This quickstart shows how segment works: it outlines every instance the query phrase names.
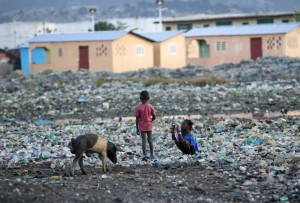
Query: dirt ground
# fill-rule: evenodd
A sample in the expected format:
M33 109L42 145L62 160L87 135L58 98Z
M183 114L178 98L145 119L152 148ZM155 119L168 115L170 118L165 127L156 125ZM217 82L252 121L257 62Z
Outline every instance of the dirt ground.
M261 178L252 174L238 176L231 172L235 169L225 166L220 166L208 167L204 163L196 162L190 165L177 163L173 165L163 165L151 164L133 167L114 166L110 171L104 174L99 166L95 168L87 167L88 175L81 175L78 169L74 178L69 176L68 170L59 170L41 166L26 167L15 169L0 169L0 202L4 203L9 202L114 202L275 202L279 201L280 194L285 192L286 187L283 182L279 185L270 185L262 180ZM243 184L248 180L255 180L257 184ZM297 197L294 199L290 199L289 202L298 202Z

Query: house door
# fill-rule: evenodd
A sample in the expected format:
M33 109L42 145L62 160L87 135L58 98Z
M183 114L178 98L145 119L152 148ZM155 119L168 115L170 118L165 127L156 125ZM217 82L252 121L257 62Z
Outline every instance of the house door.
M89 67L89 50L88 46L80 46L79 49L79 69L87 69L88 71Z
M262 57L262 39L260 38L251 38L251 59L255 60L256 58L261 57Z
M207 43L205 40L198 40L199 53L199 57L202 58L206 58L210 57L210 45L208 44Z

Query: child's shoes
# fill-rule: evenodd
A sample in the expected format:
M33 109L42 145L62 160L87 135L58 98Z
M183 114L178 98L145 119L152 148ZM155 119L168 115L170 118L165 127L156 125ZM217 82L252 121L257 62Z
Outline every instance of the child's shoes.
M142 156L142 161L147 161L147 157L143 155Z

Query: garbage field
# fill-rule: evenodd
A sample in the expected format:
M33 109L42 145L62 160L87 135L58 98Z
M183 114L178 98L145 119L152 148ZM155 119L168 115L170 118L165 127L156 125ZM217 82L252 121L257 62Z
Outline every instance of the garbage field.
M0 78L0 149L0 202L199 202L300 202L300 126L299 109L300 87L299 82L300 60L288 58L263 58L256 61L245 61L238 64L225 64L208 70L192 66L174 70L160 68L142 69L138 71L117 74L105 72L95 73L81 71L56 73L49 71L40 74L26 76L19 72L15 72L6 77ZM102 173L102 164L97 155L85 156L83 162L88 174L83 176L77 164L74 177L70 176L70 165L74 157L67 146L71 139L86 133L95 133L118 145L123 150L117 152L118 160L117 164L107 161L108 172ZM143 90L148 90L150 94L150 102L156 109L157 118L154 122L153 139L155 159L142 162L141 137L137 135L133 113L135 106L139 104L139 93ZM180 123L185 119L190 119L194 122L193 133L201 150L194 155L183 155L172 140L170 130L173 123Z

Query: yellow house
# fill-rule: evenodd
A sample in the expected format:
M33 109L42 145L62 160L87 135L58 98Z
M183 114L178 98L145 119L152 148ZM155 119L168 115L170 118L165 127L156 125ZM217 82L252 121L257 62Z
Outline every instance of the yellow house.
M184 31L167 31L163 32L140 33L138 34L143 37L152 41L153 41L154 45L154 66L159 67L161 67L173 69L182 67L186 65L186 56L185 58L186 53L185 40Z
M163 22L163 26L164 30L189 30L193 28L203 27L222 26L227 26L234 25L232 26L241 25L248 25L261 24L286 23L295 22L298 20L297 17L299 14L291 12L274 12L276 13L246 14L231 14L233 13L225 14L216 14L212 15L206 14L202 14L189 16L177 17L170 17L164 18Z
M29 73L36 73L50 69L54 71L68 71L66 70L76 71L80 69L86 69L94 72L101 71L120 72L140 69L141 68L154 67L153 45L151 41L131 32L119 31L103 31L99 32L80 33L60 34L48 34L40 35L30 40L28 49L29 65L30 68Z
M275 56L280 57L284 56L293 57L300 57L300 23L282 23L280 24L254 25L240 26L227 26L219 27L197 28L192 29L186 33L187 61L190 64L196 64L206 68L211 67L225 63L237 63L243 60L255 59L259 57L270 56Z

